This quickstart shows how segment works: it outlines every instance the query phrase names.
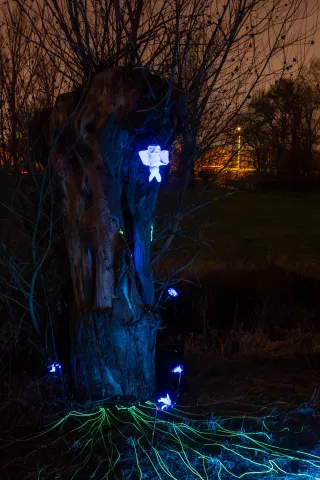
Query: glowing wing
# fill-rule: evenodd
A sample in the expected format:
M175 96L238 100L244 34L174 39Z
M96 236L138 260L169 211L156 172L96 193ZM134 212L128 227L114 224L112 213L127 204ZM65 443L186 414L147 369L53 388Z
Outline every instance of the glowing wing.
M163 150L160 153L161 158L161 162L166 165L169 163L169 151Z
M141 160L144 165L149 166L150 166L150 161L148 153L148 150L144 150L146 151L140 151L139 154Z

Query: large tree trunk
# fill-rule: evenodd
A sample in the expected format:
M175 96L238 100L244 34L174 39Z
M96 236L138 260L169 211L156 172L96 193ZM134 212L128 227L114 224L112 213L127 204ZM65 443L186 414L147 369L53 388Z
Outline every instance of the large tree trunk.
M60 98L51 117L51 130L56 133L51 154L51 164L61 180L64 200L64 229L73 285L75 312L70 324L72 374L76 388L85 391L87 395L97 394L106 397L115 395L141 397L151 394L155 387L155 370L154 361L156 336L160 321L154 310L154 287L150 263L150 233L153 222L158 189L158 184L155 179L149 183L149 169L142 165L137 152L153 144L159 144L163 148L172 142L173 130L166 113L147 109L148 115L134 111L140 105L144 106L149 103L148 91L151 87L140 72L125 67L108 69L96 76L88 90ZM164 95L163 84L151 77L151 83L158 100Z
M71 357L74 381L77 391L85 392L87 396L97 395L102 398L117 396L124 396L142 398L151 394L155 388L155 372L154 359L156 339L158 324L151 314L142 315L136 320L128 308L125 300L120 299L119 303L112 314L84 311L79 312L77 316L77 322L73 330L74 342Z

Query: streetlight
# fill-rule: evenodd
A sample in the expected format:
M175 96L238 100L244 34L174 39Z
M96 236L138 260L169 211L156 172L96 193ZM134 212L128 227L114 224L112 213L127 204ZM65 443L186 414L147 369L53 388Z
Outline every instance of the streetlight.
M236 130L237 130L238 134L238 169L240 169L240 160L241 144L241 128L239 125Z

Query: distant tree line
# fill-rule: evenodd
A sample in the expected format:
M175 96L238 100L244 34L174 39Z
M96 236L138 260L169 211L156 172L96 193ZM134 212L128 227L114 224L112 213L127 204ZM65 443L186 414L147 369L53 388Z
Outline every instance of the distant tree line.
M254 94L252 99L241 118L242 128L242 145L241 158L248 164L254 167L257 172L271 174L292 186L297 186L307 179L314 178L320 171L320 61L314 61L308 70L300 73L296 78L283 78L265 90L261 90Z

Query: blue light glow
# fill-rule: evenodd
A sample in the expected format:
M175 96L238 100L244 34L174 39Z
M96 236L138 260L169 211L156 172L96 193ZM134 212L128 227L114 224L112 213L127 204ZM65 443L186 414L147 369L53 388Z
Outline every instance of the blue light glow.
M158 145L152 145L147 147L149 148L143 151L139 151L139 155L141 160L144 165L149 167L150 174L149 179L149 183L155 178L159 182L161 181L161 177L159 169L160 166L165 166L169 164L169 152L166 150L161 150L161 147Z
M183 366L181 365L179 365L173 369L172 372L173 373L177 373L181 374L183 371Z
M56 371L61 369L61 364L59 362L56 362L52 363L52 364L48 366L49 370L49 373L55 373Z
M168 396L160 398L158 401L159 404L161 404L163 405L159 408L162 410L167 410L172 407L174 406L174 404L171 400L169 396L169 394L166 395Z
M169 288L168 290L168 294L173 297L177 297L178 296L178 292L173 288Z

